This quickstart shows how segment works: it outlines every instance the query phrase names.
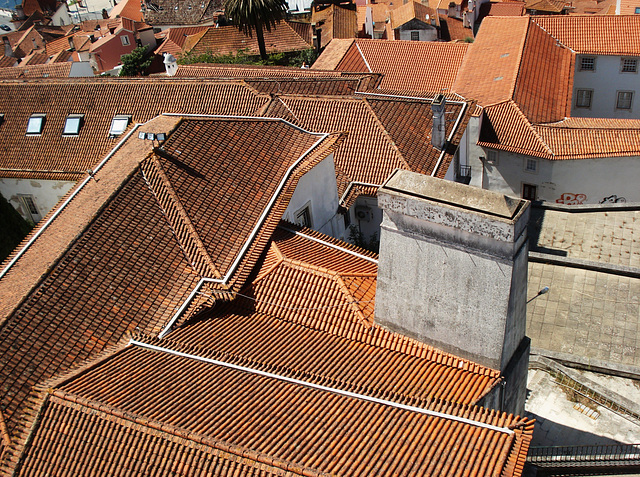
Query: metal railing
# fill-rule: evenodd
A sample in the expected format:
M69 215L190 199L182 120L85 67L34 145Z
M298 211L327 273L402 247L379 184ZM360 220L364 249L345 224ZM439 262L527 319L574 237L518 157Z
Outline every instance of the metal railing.
M629 466L640 466L640 444L620 444L616 445L574 446L530 447L527 458L527 462L538 467L590 467Z

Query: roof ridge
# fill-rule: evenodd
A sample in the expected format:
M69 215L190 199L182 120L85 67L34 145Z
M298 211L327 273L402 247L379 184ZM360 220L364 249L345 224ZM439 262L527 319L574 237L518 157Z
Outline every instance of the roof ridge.
M368 330L373 327L373 320L369 320L364 314L358 305L359 300L352 294L344 282L341 275L337 274L338 275L334 278L343 294L349 298L348 304L352 310L355 315L359 317L362 325Z
M519 44L517 61L518 67L515 80L511 86L508 98L512 100L515 96L516 90L521 78L521 71L523 66L524 50L526 46L529 35L529 30L531 21L527 20L526 32L522 37L521 43Z
M554 157L554 154L552 150L542 137L536 130L533 125L522 111L519 106L514 100L509 100L515 107L517 112L524 120L527 127L534 135L545 149L550 156Z
M201 277L208 277L221 278L221 274L205 247L169 179L166 175L156 155L141 163L141 171L146 183L156 199L186 257ZM169 156L168 152L157 149L155 153Z
M365 97L366 98L362 98L366 107L372 115L374 119L374 121L382 131L384 137L390 142L392 150L394 150L398 155L401 163L403 163L407 170L411 170L411 167L403 155L393 139L392 135L388 132L384 125L374 110L369 103L369 99Z

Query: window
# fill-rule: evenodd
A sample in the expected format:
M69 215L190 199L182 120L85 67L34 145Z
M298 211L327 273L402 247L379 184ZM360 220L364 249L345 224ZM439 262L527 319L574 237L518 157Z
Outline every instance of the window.
M131 121L131 115L117 115L113 118L109 132L109 135L113 137L121 135L125 130Z
M127 46L130 45L130 40L128 35L123 35L120 37L123 46Z
M526 160L525 158L525 171L530 172L535 172L537 171L537 167L538 161L535 159L531 158L527 158Z
M26 219L29 220L35 224L41 219L41 215L36 205L32 195L21 195L17 196L23 208Z
M488 149L486 159L487 157L487 162L493 164L497 164L498 160L498 152L493 150L489 150Z
M633 58L622 58L621 61L621 72L626 73L636 73L637 71L637 59Z
M619 91L617 94L617 101L616 108L621 109L630 110L631 108L633 97L633 92L629 91Z
M33 114L28 121L26 135L40 135L43 129L46 117L46 114Z
M591 104L593 91L589 90L579 89L576 93L576 108L590 108Z
M530 184L523 183L522 196L525 200L535 201L537 197L537 186Z
M411 37L411 41L419 41L419 32L417 31L411 31L410 33Z
M640 14L640 7L635 7L635 14Z
M307 203L304 207L298 210L295 214L295 223L300 226L310 228L312 227L312 223L310 207L310 203Z
M583 71L595 71L595 57L582 57L581 59L580 66L580 70Z
M84 115L78 114L71 114L66 118L64 127L62 135L67 136L77 136L81 127L82 127Z

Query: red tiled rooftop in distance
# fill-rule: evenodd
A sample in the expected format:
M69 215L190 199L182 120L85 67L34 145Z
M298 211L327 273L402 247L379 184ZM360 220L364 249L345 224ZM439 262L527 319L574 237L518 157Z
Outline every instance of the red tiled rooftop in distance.
M0 79L41 78L53 77L64 78L68 77L71 70L72 62L65 62L63 63L54 63L12 67L6 68L0 68Z
M385 75L380 88L409 91L438 91L451 89L461 63L469 47L466 43L421 42L416 41L356 39L334 69L341 71L351 71L383 73Z

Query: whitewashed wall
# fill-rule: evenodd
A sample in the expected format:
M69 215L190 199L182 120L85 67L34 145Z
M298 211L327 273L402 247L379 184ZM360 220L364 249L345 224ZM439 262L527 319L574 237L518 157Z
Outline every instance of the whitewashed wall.
M42 217L55 207L59 201L76 183L71 181L37 180L0 178L0 192L10 203L26 220L30 219L29 215L23 208L23 204L19 199L19 195L31 195Z
M601 203L606 198L613 201L623 198L628 202L640 202L640 156L551 161L539 158L536 172L525 172L525 167L527 156L500 151L496 164L485 163L484 179L484 188L510 195L521 197L523 184L525 183L537 186L537 200L563 203L574 205L578 203L591 204Z
M578 55L576 60L571 111L571 117L629 118L640 119L640 78L640 73L621 73L621 56L595 56L595 71L580 71L581 57L590 55ZM631 110L624 110L616 109L617 91L635 91ZM588 89L593 90L591 108L576 108L576 95L578 89ZM637 68L640 72L640 57Z
M330 155L301 177L283 217L286 220L295 223L295 213L309 203L310 207L313 229L334 237L344 239L345 232L343 216L337 212L339 206L333 154Z
M404 31L401 27L398 31L399 35L399 40L411 40L411 32L416 31L419 33L419 41L437 41L437 29L431 27L427 29L405 30Z

